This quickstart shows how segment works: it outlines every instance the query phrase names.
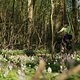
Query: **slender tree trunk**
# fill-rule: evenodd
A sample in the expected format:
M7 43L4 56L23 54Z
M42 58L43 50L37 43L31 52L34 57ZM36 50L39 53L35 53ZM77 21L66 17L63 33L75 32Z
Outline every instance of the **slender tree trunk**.
M27 41L27 46L29 50L30 47L30 39L33 26L33 0L28 0L28 33L27 38L28 36Z
M11 27L11 37L9 38L13 38L14 35L14 26L15 20L14 11L15 7L14 9L15 5L15 0L13 0L13 4L12 11L12 19L13 25ZM11 47L13 50L14 46L14 42L13 44L14 40L15 39L12 39L11 42Z
M73 12L72 16L72 20L74 31L74 41L76 42L78 39L78 0L72 0L72 14Z
M14 12L15 0L13 0L12 12L12 18L14 18Z
M65 3L64 5L65 1L66 0L51 0L51 5L52 9L51 14L51 20L52 34L52 51L53 51L54 40L55 32L58 32L61 27L64 26L65 22ZM53 3L53 1L54 1L54 2ZM55 24L54 25L54 23L55 23ZM52 54L53 54L54 53L52 53Z
M52 36L52 60L53 58L53 51L54 39L54 22L53 18L54 8L54 4L53 0L51 0L51 24Z

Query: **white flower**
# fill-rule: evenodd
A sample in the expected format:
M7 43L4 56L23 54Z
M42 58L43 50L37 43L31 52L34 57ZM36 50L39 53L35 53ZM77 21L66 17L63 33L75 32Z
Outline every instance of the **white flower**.
M24 66L21 62L21 67L23 67Z
M20 68L23 70L27 69L26 68L26 66L24 64L23 67Z
M63 69L63 66L61 64L60 69Z
M57 62L57 58L55 61Z
M12 68L12 65L9 65L9 69L12 70L13 66Z
M9 57L12 59L15 57L12 55Z
M21 74L21 70L18 70L18 74L20 75Z
M72 59L75 59L75 56L73 55L71 55Z
M32 56L31 58L32 62L34 60L34 56Z
M36 66L34 67L37 72L38 67L39 66Z
M59 56L59 60L61 57L62 56Z
M48 72L51 73L52 71L51 67L48 67Z
M31 65L28 66L31 67Z
M47 64L50 65L50 63Z

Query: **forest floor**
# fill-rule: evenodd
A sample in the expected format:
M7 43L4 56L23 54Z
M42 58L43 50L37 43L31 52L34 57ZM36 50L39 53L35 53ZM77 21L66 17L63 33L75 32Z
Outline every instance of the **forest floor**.
M25 54L15 55L11 55L3 56L1 53L0 58L0 80L31 80L31 79L35 73L37 68L38 68L39 61L39 57L42 57L40 55L38 56L27 56L26 54L24 55ZM59 75L60 73L61 75L60 70L60 66L61 66L58 61L58 60L57 56L54 61L51 61L49 57L50 53L49 56L47 53L46 57L47 55L46 60L46 69L44 71L44 75L41 77L44 77L44 80L47 80L45 79L50 80L55 80L55 77ZM79 54L75 55L75 60L77 64L76 65L80 64L80 52L78 49L77 53ZM74 75L71 76L69 80L80 80L80 74L76 74L76 76ZM50 71L48 70L50 67L51 70ZM40 80L42 80L41 78Z
M39 62L39 58L43 56L45 59L46 64L45 69L43 75L40 80L55 80L56 77L65 71L67 71L71 68L75 66L80 65L80 46L78 43L79 47L78 45L75 52L78 54L74 54L67 56L68 58L68 62L66 62L68 64L65 64L65 62L62 63L59 62L62 62L64 60L60 54L56 54L56 56L54 60L53 60L49 57L51 57L51 54L46 53L47 54L43 53L44 52L46 51L43 50L41 54L40 52L39 54L40 51L36 51L38 52L38 54L37 55L33 55L27 56L28 55L23 53L25 52L21 50L20 51L16 50L15 49L13 55L11 50L8 51L4 50L3 51L5 52L0 53L0 80L32 80L33 75L35 74L37 69L38 69ZM80 74L73 74L75 75L71 75L68 80L80 80ZM64 67L63 65L64 64Z

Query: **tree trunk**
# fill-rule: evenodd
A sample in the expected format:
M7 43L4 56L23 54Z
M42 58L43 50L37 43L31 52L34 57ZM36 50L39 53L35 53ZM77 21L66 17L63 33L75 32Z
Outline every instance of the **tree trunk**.
M72 0L72 20L74 31L74 41L76 42L78 39L78 1L76 0Z
M30 39L32 31L33 25L33 0L28 0L28 33L27 38L28 36L27 41L27 46L29 50L30 47Z
M14 39L13 38L14 34L14 30L15 18L14 12L15 6L15 0L13 0L13 4L12 11L12 19L13 25L11 27L11 35L10 39L12 37L11 46L12 50L14 47Z
M53 58L53 51L54 39L54 22L53 18L54 8L54 4L53 0L51 0L51 24L52 36L52 60Z
M55 21L54 19L55 23L55 30L58 31L63 27L61 26L64 26L65 21L64 23L65 19L64 21L65 17L64 18L65 14L65 6L64 8L65 4L64 5L65 1L63 0L56 0L55 3L55 8L54 17Z
M54 0L54 3L53 0L51 0L51 5L52 9L51 14L51 20L52 34L52 50L53 52L53 48L54 42L55 32L58 32L63 25L64 27L64 25L66 22L66 17L65 19L66 16L65 11L66 13L65 6L65 0ZM54 25L54 23L55 23L55 24ZM56 37L57 37L57 36L56 35ZM53 56L53 53L52 54Z

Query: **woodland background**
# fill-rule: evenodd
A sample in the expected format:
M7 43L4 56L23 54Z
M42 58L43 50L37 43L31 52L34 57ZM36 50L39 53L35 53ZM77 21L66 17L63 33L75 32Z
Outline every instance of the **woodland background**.
M72 29L74 33L74 41L75 39L78 43L80 40L80 7L80 0L0 0L0 48L3 49L38 49L42 48L46 49L50 49L51 47L54 43L55 32L59 31L65 24L68 24Z

